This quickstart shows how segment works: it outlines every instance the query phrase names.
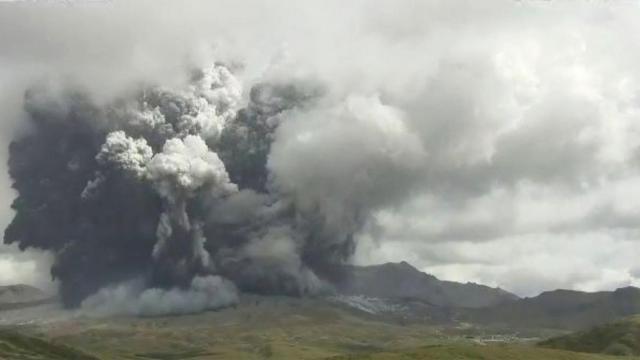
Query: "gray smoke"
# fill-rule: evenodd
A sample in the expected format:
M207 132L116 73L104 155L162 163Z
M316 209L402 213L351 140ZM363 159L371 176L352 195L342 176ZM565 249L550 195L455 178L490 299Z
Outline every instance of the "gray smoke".
M134 280L121 284L104 288L83 301L81 313L91 316L105 316L121 314L144 316L154 316L170 314L175 315L197 312L225 307L236 303L238 299L236 287L230 282L220 277L211 275L203 277L195 276L187 289L175 288L166 289L160 288L145 288L144 281Z

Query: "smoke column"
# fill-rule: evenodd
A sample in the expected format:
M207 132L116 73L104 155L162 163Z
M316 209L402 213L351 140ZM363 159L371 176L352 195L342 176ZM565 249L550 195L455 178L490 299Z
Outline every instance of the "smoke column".
M19 195L12 205L17 214L5 232L5 242L52 251L56 258L50 274L59 281L61 298L66 306L145 315L192 312L228 305L236 301L238 290L266 294L306 295L329 291L341 278L341 265L348 262L354 250L354 235L372 209L384 203L389 184L384 172L410 172L411 157L423 156L418 143L409 141L399 115L375 98L351 98L341 102L328 101L322 84L309 80L274 81L255 84L249 91L248 102L242 107L242 85L225 65L218 64L192 72L190 84L178 89L144 85L136 93L99 106L85 92L69 87L56 91L44 85L31 88L25 95L25 108L34 129L10 145L10 174Z

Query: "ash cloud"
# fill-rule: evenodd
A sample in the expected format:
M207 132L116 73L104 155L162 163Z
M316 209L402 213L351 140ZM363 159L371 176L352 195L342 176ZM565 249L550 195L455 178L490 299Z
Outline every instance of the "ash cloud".
M97 104L84 92L66 86L61 94L45 87L32 88L25 96L25 109L34 128L10 145L9 171L18 194L12 206L17 213L5 233L6 243L48 250L56 255L51 275L60 283L60 294L65 305L144 315L189 312L229 305L237 297L236 290L271 294L306 295L332 291L332 285L341 280L341 267L351 259L355 249L354 234L363 227L369 213L406 195L424 154L419 140L406 129L402 112L381 103L378 97L350 97L343 101L326 97L321 83L309 80L260 83L251 87L248 105L241 108L239 83L226 65L218 64L194 70L191 82L180 89L146 85L130 97L122 97L104 105ZM398 181L406 182L398 189Z

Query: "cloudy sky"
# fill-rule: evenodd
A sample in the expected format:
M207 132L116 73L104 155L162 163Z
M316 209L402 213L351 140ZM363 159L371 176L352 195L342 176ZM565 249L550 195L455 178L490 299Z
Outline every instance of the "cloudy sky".
M176 2L154 1L0 2L0 141L5 144L28 129L21 109L23 91L37 80L63 78L87 89L99 100L106 101L138 81L179 82L185 64L198 63L212 56L243 68L239 76L246 88L263 78L310 76L327 85L332 97L343 99L363 117L383 113L396 120L376 122L376 131L361 133L361 123L332 122L333 112L310 113L303 128L322 140L318 169L336 170L334 164L321 161L338 157L347 146L389 150L404 161L404 168L369 165L377 180L373 214L359 233L355 262L366 264L405 260L425 271L447 280L477 282L500 287L525 296L560 287L587 290L611 289L640 283L640 86L640 1L425 1L421 0L293 1L238 1ZM0 247L0 283L25 282L48 287L49 255L37 251L22 253L13 247ZM12 220L10 180L2 168L0 200L0 219L3 225ZM342 176L333 186L347 192L360 183L345 183L362 159L354 158L355 163L343 162ZM391 196L394 187L411 187L410 195ZM273 159L288 150L286 141L275 147ZM293 125L281 131L297 135ZM0 156L6 159L6 146L1 146ZM364 140L342 142L360 136Z

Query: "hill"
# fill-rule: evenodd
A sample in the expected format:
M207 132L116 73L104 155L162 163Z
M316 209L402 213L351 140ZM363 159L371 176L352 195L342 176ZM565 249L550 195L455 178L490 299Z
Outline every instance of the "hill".
M540 345L545 347L559 349L582 352L595 353L602 353L616 355L640 355L640 318L636 317L595 327L588 330L554 338L541 342Z
M48 295L48 294L37 288L27 285L17 284L19 285L0 286L0 311L20 309L46 304L51 304L56 302L56 297ZM2 323L2 318L0 318L0 323Z
M460 283L440 280L433 276L420 271L406 262L367 266L354 266L346 267L346 275L344 279L338 286L339 292L349 295L362 295L380 298L405 298L418 299L433 305L443 307L460 307L477 308L496 305L517 300L517 296L501 289L472 283Z
M31 302L36 301L43 300L49 297L46 293L39 289L35 287L27 285L21 284L16 285L0 286L0 304L17 303Z
M567 290L557 290L543 293L538 296L519 300L481 309L465 309L459 319L478 324L503 326L513 328L545 328L577 330L617 320L640 313L640 289L632 287L628 287L615 290L591 293Z

